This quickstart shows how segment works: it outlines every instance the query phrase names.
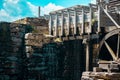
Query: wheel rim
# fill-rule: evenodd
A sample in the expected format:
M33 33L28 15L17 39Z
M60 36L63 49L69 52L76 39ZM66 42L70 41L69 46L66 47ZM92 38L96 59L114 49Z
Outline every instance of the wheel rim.
M107 34L106 35L102 40L100 43L99 50L98 51L98 55L99 59L106 60L117 60L119 57L120 49L119 51L120 47L120 29L116 29L112 31Z

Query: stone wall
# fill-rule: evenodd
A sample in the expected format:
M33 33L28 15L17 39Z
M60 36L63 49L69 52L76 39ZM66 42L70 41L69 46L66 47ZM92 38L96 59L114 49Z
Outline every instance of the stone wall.
M20 79L22 80L22 78L25 78L25 75L22 74L24 74L26 70L24 62L26 55L25 53L24 38L25 33L29 32L33 31L32 30L31 26L22 24L14 23L1 22L0 25L0 37L1 35L0 42L0 47L1 45L0 52L0 66L1 64L0 71L0 77L1 75L0 79L3 79L3 75L4 76L6 75L8 77L4 77L4 78L5 80L8 79L8 80L10 79L14 80L12 79L16 80Z
M33 29L33 33L43 33L48 34L48 20L43 19L39 18L36 18L28 17L26 18L25 18L14 21L14 23L26 24L32 26L34 30Z

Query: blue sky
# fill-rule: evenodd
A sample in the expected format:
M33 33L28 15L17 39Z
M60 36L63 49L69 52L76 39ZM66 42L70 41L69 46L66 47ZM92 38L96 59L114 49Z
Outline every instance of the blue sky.
M41 15L48 14L49 14L50 10L51 11L57 10L69 7L76 5L88 5L90 3L95 3L95 0L0 0L0 21L4 21L11 22L16 20L19 19L27 17L37 17L38 15L38 6L41 6Z

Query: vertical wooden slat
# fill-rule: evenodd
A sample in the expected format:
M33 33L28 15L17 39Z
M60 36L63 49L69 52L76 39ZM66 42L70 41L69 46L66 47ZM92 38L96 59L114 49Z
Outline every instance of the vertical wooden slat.
M58 22L57 24L58 20L58 16L56 12L55 24L55 32L54 36L57 36L58 34L58 29L57 31L58 27Z
M82 7L82 23L81 34L85 33L84 32L84 7Z
M62 19L61 26L61 36L63 36L63 28L64 24L63 26L64 22L64 13L62 13L61 16L61 21Z
M100 9L100 5L98 3L98 24L97 33L101 32L100 31L100 20L101 22L100 18L100 14L101 16L100 11L101 13Z
M52 35L52 15L50 13L49 25L49 35Z
M89 32L87 33L91 33L91 29L92 21L92 7L90 3L90 10L89 14L90 18L89 27Z
M70 14L69 9L67 13L68 13L68 20L67 27L68 31L67 29L67 35L69 35L70 31Z
M77 16L77 13L75 8L74 11L74 20L75 18L74 23L74 36L77 32L76 30L77 28L77 18L76 20Z

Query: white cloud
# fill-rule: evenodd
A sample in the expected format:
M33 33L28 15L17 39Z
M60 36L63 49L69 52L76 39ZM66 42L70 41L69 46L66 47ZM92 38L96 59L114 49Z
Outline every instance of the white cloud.
M18 0L3 0L6 2L16 4L20 1Z
M25 6L23 5L24 4L26 4L26 1L18 0L4 0L3 3L2 8L0 10L0 21L4 21L11 22L21 18L25 17L25 15L21 15L24 13L24 9L20 8ZM21 3L20 2L24 3L22 4ZM28 7L27 5L26 7ZM28 9L28 11L29 11L29 10ZM27 13L27 12L26 11L26 13Z
M29 7L29 8L34 16L37 16L38 12L37 14L38 10L38 6L36 6L29 2L27 2L27 3Z
M93 4L96 4L96 0L91 0L92 5Z
M52 3L49 3L49 4L43 7L41 7L41 15L48 14L49 14L49 12L61 9L65 8L64 7L56 5ZM27 2L28 5L31 10L31 11L35 17L36 16L38 15L38 6L36 6L32 4L29 2Z
M14 1L16 0L5 0L5 3L4 1L3 6L4 10L10 14L18 14L21 12L20 5L18 4L19 0ZM16 12L17 13L15 13L15 12Z
M49 14L49 12L61 9L65 8L63 7L58 5L52 4L54 3L49 3L49 4L41 8L42 13L45 14Z
M23 17L20 15L21 9L20 10L20 5L18 4L19 0L4 0L3 5L1 6L3 6L1 10L0 8L0 21L6 21L11 22L21 18Z
M35 5L30 2L29 2L26 0L4 0L2 7L0 10L0 21L6 21L11 22L21 18L30 17L37 17L38 15L38 6ZM42 7L41 5L41 15L48 14L49 14L50 11L58 10L64 8L64 7L56 5L54 3L51 3L47 4L48 5Z
M20 16L20 15L16 17L12 16L11 16L3 9L1 9L0 12L0 21L8 21L8 22L16 20L22 18L22 16Z
M0 12L0 16L9 16L9 14L3 9L1 9Z

